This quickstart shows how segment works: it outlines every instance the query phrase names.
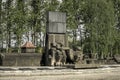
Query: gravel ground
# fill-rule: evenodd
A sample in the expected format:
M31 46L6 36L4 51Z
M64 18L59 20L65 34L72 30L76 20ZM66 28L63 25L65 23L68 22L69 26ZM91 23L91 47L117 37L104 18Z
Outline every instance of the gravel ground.
M1 71L0 69L0 80L120 80L120 67L116 67L118 68L108 68L92 69L81 69L75 70L69 69L53 70L55 69L51 70L31 70L23 71L25 70L21 71L22 70L18 71Z
M0 80L120 80L120 74L111 73L107 74L103 73L105 74L101 73L102 74L96 74L92 73L94 74L89 74L75 75L55 75L41 76L20 76L14 77L16 76L12 77L14 76L4 77L0 77Z

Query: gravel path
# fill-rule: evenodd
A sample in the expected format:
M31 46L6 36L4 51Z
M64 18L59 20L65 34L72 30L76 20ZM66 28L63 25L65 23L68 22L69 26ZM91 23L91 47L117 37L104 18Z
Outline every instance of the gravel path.
M120 80L120 74L111 73L107 74L109 73L105 74L106 73L102 74L104 73L97 74L91 73L93 74L89 74L75 75L52 75L48 76L50 75L46 76L20 76L14 77L16 76L12 77L14 76L4 77L0 77L0 80Z
M112 68L107 67L107 68L91 69L76 69L78 70L70 69L64 69L56 70L58 69L48 70L22 70L8 71L8 70L6 71L0 70L0 80L120 80L120 67L116 67Z

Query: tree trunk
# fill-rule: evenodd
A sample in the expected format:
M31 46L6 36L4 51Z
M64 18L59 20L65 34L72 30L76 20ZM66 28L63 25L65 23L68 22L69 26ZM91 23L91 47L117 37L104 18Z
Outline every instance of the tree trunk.
M0 27L2 27L1 23L2 24L1 20L2 22L2 17L1 19L2 15L1 13L2 11L2 0L0 0ZM0 30L1 32L2 34L2 30ZM1 49L0 47L0 51L1 53ZM2 35L1 33L0 35ZM1 36L1 38L2 38L2 37ZM1 42L2 42L2 41L1 40ZM1 43L1 45L2 45L2 44Z
M8 35L6 35L6 53L8 53Z
M39 33L40 37L40 42L39 46L41 47L42 46L41 42L42 44L41 36L42 38L41 33L42 32Z
M10 29L8 31L8 52L11 53L11 32L9 31Z
M18 43L17 41L18 45L18 53L21 53L21 39L19 34L17 40L18 38Z
M77 30L79 30L79 36L80 40L79 38L81 49L82 47L82 33L81 28Z
M35 32L33 32L32 37L32 42L35 46Z
M76 40L76 31L75 30L71 31L73 32L73 44L75 44Z
M45 47L45 38L46 36L44 32L43 37L43 47Z

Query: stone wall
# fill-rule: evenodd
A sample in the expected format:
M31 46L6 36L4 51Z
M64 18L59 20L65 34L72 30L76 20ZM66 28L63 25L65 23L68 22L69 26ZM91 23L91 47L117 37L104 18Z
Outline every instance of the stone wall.
M1 66L40 66L42 57L42 54L36 53L21 53L19 54L2 54L2 55L1 59L2 57L1 62Z

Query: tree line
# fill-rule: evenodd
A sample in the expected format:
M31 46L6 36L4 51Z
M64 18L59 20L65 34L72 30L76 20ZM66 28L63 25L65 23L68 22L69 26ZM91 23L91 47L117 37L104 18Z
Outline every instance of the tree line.
M31 40L36 46L40 47L44 47L45 39L46 15L46 11L55 11L66 12L67 14L67 27L68 35L72 40L69 41L73 48L79 45L82 49L84 53L91 53L98 54L100 58L104 58L108 56L111 56L115 54L119 54L120 52L120 0L5 0L0 0L0 45L1 49L4 48L4 44L5 44L6 52L10 52L8 51L13 47L13 43L15 48L16 46L19 53L22 42L27 39L27 41Z

